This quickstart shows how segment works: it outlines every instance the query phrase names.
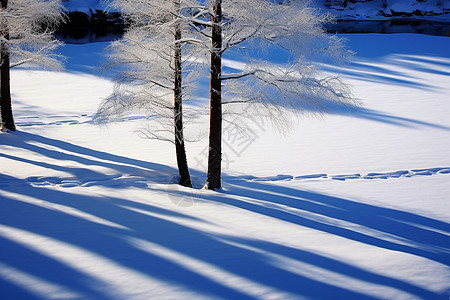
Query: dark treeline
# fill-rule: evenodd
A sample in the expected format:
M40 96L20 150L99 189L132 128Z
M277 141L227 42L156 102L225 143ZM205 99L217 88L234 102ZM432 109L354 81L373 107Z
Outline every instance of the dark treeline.
M93 41L110 40L112 36L121 36L125 31L125 24L119 12L113 12L107 13L100 10L91 11L89 14L77 11L69 12L67 15L68 18L66 22L60 26L56 32L58 38L68 43L87 42Z
M80 43L100 41L109 41L115 39L120 36L125 32L125 25L120 13L116 12L106 13L100 10L92 11L88 14L83 12L76 11L68 13L68 18L67 22L61 25L56 33L57 37L67 43ZM442 36L450 36L450 23L406 18L400 19L380 21L354 20L339 20L334 24L325 24L325 30L330 33L415 33Z
M403 19L383 20L379 21L375 20L339 20L334 24L326 24L325 29L330 33L384 33L388 34L393 33L414 33L438 36L450 36L450 23L446 22L440 22L405 18Z

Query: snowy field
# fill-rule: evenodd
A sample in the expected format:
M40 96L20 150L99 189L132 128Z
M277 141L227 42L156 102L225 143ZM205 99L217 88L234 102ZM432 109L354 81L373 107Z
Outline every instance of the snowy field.
M0 133L0 299L378 299L448 299L450 294L450 38L410 34L382 35L347 35L349 47L358 53L353 63L345 68L323 65L325 71L338 72L353 85L355 96L361 99L363 106L347 109L333 107L321 117L306 117L294 121L289 135L281 135L256 118L249 121L253 129L249 135L240 136L229 126L224 127L224 173L223 190L219 192L182 188L172 182L177 174L173 145L142 139L134 132L146 125L146 118L135 116L107 126L98 126L91 121L99 104L112 90L111 78L94 75L106 44L68 45L62 51L68 58L67 72L13 70L12 75L13 102L18 133ZM188 145L188 156L196 188L204 183L207 140ZM237 65L232 57L226 63Z

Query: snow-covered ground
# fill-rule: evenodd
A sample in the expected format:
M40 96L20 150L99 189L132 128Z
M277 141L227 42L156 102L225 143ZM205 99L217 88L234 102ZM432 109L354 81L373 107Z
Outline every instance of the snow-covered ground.
M62 51L68 56L68 70L63 72L13 70L12 75L13 100L18 133L0 133L0 299L205 299L448 299L450 290L450 137L450 38L410 34L354 34L348 35L350 48L358 52L353 63L345 68L323 65L323 70L338 72L353 85L355 95L362 100L364 106L351 109L333 107L322 117L296 119L289 135L282 136L257 119L251 121L254 131L249 135L239 137L231 127L225 126L224 188L219 192L186 189L172 183L177 174L173 145L141 139L133 131L146 125L145 118L135 117L107 126L93 125L92 118L101 100L112 91L110 78L92 74L106 44L67 45ZM188 145L189 160L197 188L203 184L206 141ZM228 64L237 64L229 57Z
M63 0L62 3L68 11L78 11L88 13L89 13L91 9L92 11L99 10L104 10L106 9L108 5L108 1L96 0Z
M333 5L329 6L325 5L326 0L312 0L317 6L335 15L340 20L385 20L393 18L395 19L410 18L421 20L430 20L444 22L450 22L450 1L442 0L386 0L386 7L384 7L382 0L362 0L347 1L347 5Z

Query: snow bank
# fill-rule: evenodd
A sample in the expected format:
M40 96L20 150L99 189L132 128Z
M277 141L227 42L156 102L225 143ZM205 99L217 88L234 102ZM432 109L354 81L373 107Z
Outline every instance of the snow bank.
M401 19L407 19L430 20L444 22L450 22L450 2L442 0L427 0L423 1L417 0L386 0L386 7L383 6L383 1L351 1L335 1L340 4L327 5L326 0L315 0L314 2L321 8L335 15L340 20L374 20Z

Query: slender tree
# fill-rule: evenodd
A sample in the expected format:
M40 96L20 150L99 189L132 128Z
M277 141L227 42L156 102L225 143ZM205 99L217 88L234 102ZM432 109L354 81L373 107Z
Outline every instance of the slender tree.
M182 102L183 98L182 93L182 44L181 40L182 38L182 32L180 19L176 17L173 18L176 18L174 25L174 42L175 40L174 49L174 121L175 143L177 162L180 178L180 184L184 186L192 187L192 184L189 171L186 154L183 130L184 125L183 122L183 107ZM173 0L175 11L179 17L181 13L180 0Z
M0 74L0 82L1 86L0 99L1 127L2 132L5 128L14 132L16 129L13 116L12 109L10 86L10 57L8 49L9 31L8 20L5 19L0 26L2 31L2 40L0 46L1 57ZM6 10L8 5L8 0L1 0L1 6L2 10Z
M222 149L221 145L222 141L222 81L221 79L222 73L222 15L221 0L215 0L212 5L211 45L210 79L210 125L209 144L208 167L207 178L205 188L209 189L220 188L221 184L221 171Z
M109 67L121 68L116 78L117 84L114 92L99 109L99 118L108 119L138 112L143 112L150 117L151 126L146 130L141 131L145 137L174 142L181 185L191 187L191 181L186 156L183 119L183 100L189 96L189 88L190 78L194 73L189 69L193 66L188 61L191 56L191 45L198 42L189 29L192 16L191 11L197 7L197 1L183 0L116 0L111 4L122 11L127 22L128 28L123 38L111 44L112 53Z
M55 69L61 69L60 56L53 53L54 49L62 44L54 38L52 34L57 25L64 20L63 8L59 0L0 0L1 5L0 12L0 56L1 54L0 76L1 85L0 102L1 129L5 130L16 131L13 115L10 85L10 69L19 65L40 66Z
M330 102L337 102L346 104L355 102L348 88L339 78L321 75L312 61L320 57L328 59L343 60L350 54L343 47L341 41L334 36L327 35L322 27L324 23L333 21L329 15L321 15L315 10L305 5L304 1L289 0L277 2L265 0L249 0L245 1L235 0L212 0L205 3L212 20L194 28L210 39L211 66L210 133L207 179L205 189L221 189L221 162L222 148L221 143L222 105L234 105L240 113L253 111L250 107L261 109L276 122L283 123L284 110L318 113L324 112ZM293 61L283 66L275 65L259 59L258 49L265 48L270 52L286 53ZM229 53L236 57L247 58L243 68L227 68L232 72L222 72L222 57Z

